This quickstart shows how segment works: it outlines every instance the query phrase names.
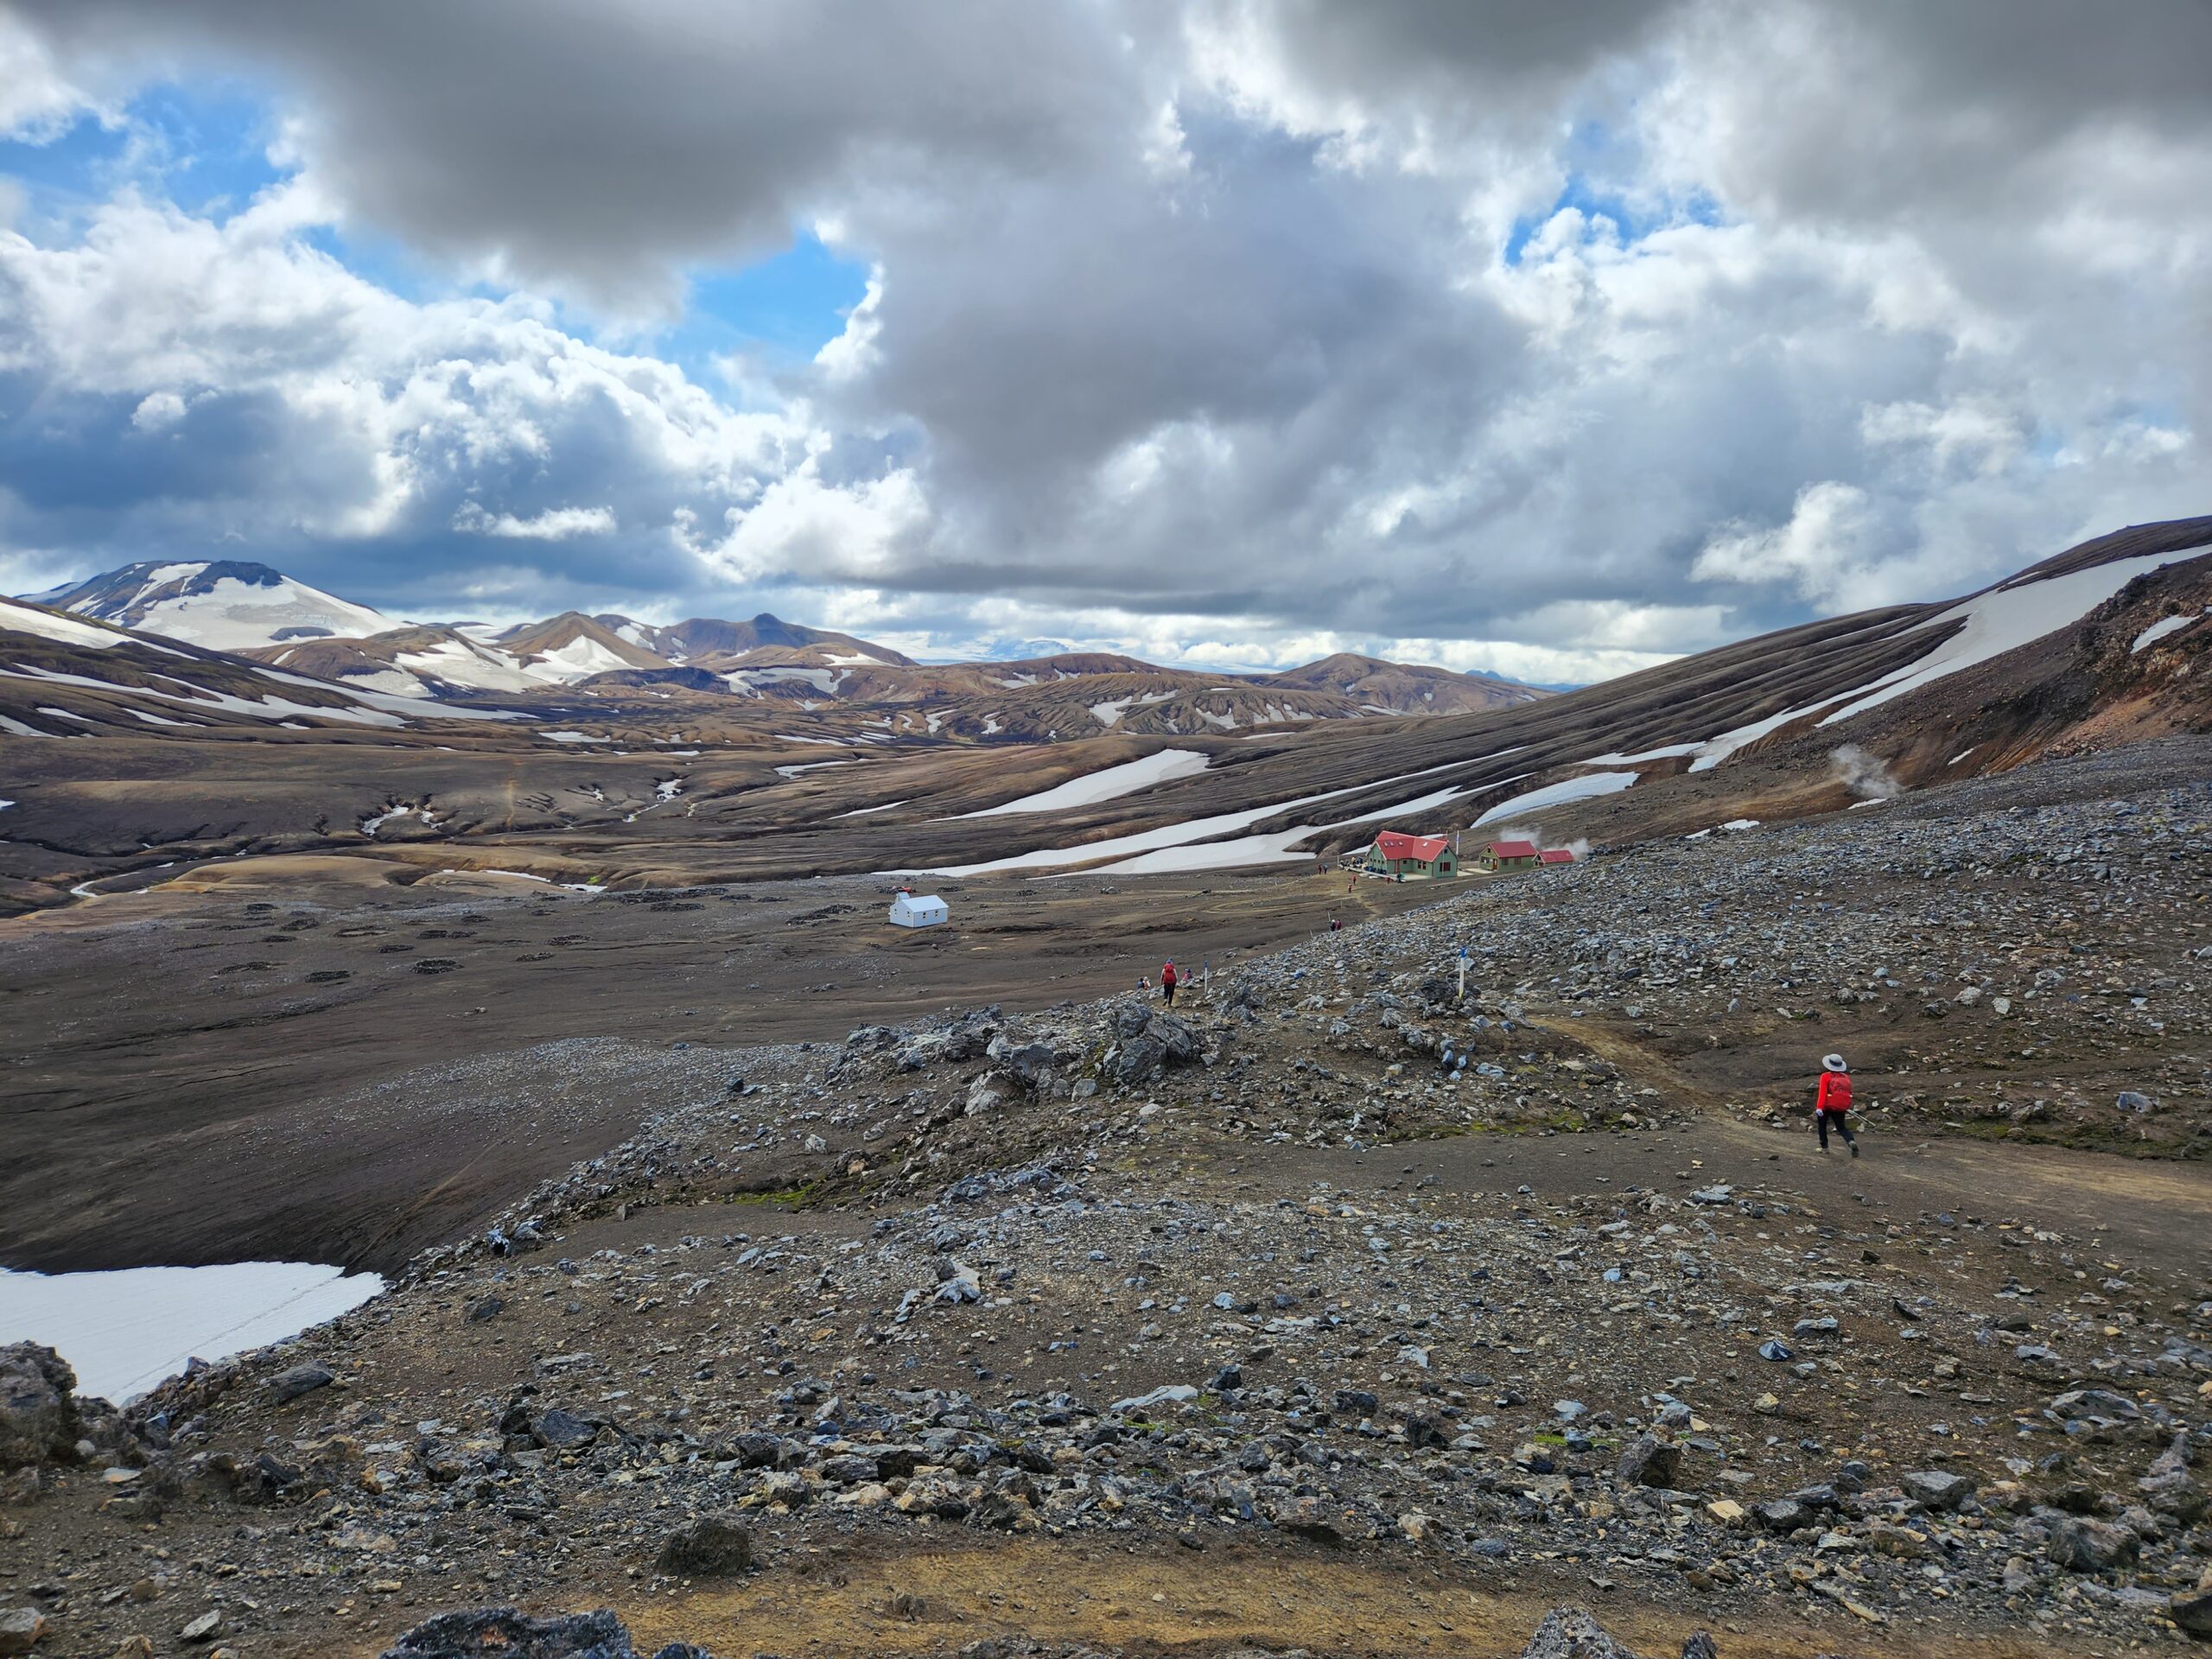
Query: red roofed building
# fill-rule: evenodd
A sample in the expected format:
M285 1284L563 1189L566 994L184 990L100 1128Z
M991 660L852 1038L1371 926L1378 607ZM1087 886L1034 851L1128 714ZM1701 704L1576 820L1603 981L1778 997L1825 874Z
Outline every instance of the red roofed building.
M1535 845L1527 841L1501 841L1489 843L1477 855L1478 867L1487 872L1534 867L1539 862L1540 855Z
M1572 851L1563 849L1553 849L1541 850L1538 856L1539 863L1543 865L1570 864L1576 861L1575 855Z
M1366 856L1363 868L1370 874L1389 875L1400 879L1445 879L1457 874L1457 859L1448 837L1425 837L1386 831L1380 833Z

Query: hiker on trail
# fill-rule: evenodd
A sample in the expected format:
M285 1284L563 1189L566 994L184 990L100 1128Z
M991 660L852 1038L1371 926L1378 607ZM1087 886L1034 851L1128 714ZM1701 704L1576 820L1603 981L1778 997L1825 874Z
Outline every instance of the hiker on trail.
M1178 982L1177 969L1171 960L1164 964L1160 978L1164 1003L1172 1007Z
M1342 922L1337 918L1332 915L1329 924L1329 931L1335 932L1342 930Z
M1853 1097L1847 1065L1840 1054L1833 1053L1824 1056L1816 1096L1815 1114L1821 1148L1825 1154L1828 1149L1828 1135L1831 1123L1839 1131L1853 1158L1859 1156L1856 1139L1847 1120Z

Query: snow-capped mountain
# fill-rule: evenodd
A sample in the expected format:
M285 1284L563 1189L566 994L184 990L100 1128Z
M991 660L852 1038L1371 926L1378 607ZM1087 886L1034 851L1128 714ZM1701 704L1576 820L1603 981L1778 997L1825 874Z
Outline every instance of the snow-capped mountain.
M658 655L672 664L696 663L706 658L737 658L764 650L804 652L818 649L830 665L914 666L912 660L898 652L845 633L790 623L766 612L742 622L696 617L666 626L641 623L617 613L602 613L590 619L627 643Z
M229 562L141 563L35 597L32 602L149 635L243 655L268 666L381 696L480 702L488 696L607 696L650 687L656 696L719 695L796 706L799 711L879 709L867 722L886 734L1051 741L1098 730L1166 735L1381 715L1442 715L1519 702L1539 694L1508 683L1344 656L1278 676L1155 665L1116 652L1066 652L925 666L896 651L851 634L791 623L764 612L744 620L696 617L666 625L573 610L518 626L411 624L317 589L257 563ZM998 650L1059 642L998 640Z
M32 598L51 607L216 650L237 650L311 639L365 637L404 626L401 620L303 583L258 563L238 561L138 563Z

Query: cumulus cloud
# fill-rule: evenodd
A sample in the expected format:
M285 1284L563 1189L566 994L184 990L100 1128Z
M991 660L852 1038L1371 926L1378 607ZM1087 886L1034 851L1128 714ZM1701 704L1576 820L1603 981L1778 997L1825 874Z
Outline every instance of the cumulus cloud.
M451 528L461 533L510 539L561 541L578 537L613 535L619 527L614 510L606 506L549 508L528 518L489 512L479 503L470 500L454 514Z
M249 74L270 100L284 181L227 217L182 211L143 180L78 213L68 233L0 232L0 537L93 561L242 542L328 586L408 607L595 601L662 613L746 595L862 632L967 641L1001 634L1112 639L1161 657L1370 648L1553 680L1595 677L1832 607L1954 593L2115 524L2204 510L2212 116L2196 85L2212 23L2195 0L2142 0L2123 29L2063 0L1961 0L1929 9L1811 0L1629 0L1579 8L1269 0L1044 8L645 0L613 28L601 7L506 0L424 13L209 0L21 0L0 29L0 124L49 137L77 111L126 123L130 89L167 77ZM782 246L802 225L868 271L866 295L813 359L717 392L652 351L695 274ZM393 238L436 276L404 296L329 252L333 226Z

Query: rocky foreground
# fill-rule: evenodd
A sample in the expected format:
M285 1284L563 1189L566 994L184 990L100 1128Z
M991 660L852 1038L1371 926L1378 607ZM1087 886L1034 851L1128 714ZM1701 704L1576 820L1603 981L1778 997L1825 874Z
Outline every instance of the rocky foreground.
M537 1654L691 1653L1516 1652L1551 1602L1587 1602L1640 1650L1764 1654L2107 1653L2212 1637L2212 1532L2200 1461L2212 1434L2212 1185L2192 1162L2122 1160L2113 1150L2196 1155L2212 1128L2204 984L2212 973L2212 787L2146 752L2058 765L1796 828L1714 837L1472 888L1428 909L1232 964L1172 1011L1138 995L1020 1017L979 1008L817 1046L664 1052L637 1076L667 1102L652 1131L539 1188L479 1236L424 1254L388 1296L280 1348L194 1370L124 1411L79 1400L48 1356L12 1350L0 1393L0 1654ZM1866 1158L1821 1157L1803 1127L1812 1066L1834 1046L1854 1058ZM542 1637L432 1616L491 1604L613 1612ZM1626 1653L1560 1611L1529 1654Z

